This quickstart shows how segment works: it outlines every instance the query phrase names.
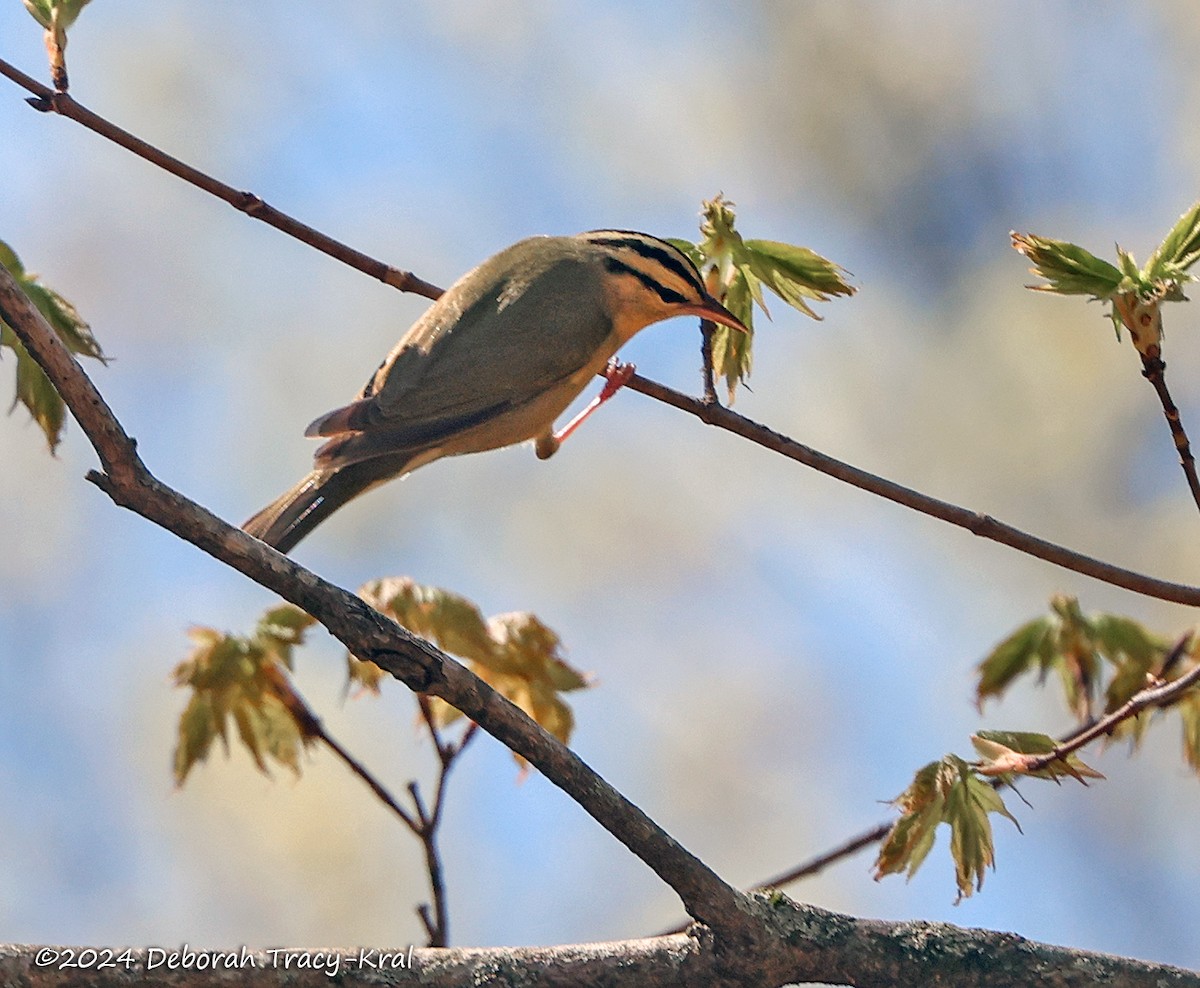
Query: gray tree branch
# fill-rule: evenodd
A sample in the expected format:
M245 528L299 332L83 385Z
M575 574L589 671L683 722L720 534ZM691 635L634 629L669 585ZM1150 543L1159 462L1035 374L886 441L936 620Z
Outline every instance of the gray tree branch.
M133 961L100 970L90 969L62 968L68 947L0 946L0 984L30 988L205 988L235 984L247 988L315 988L418 984L428 988L518 984L526 988L583 988L624 985L640 988L760 988L802 982L864 986L919 985L934 988L994 988L1004 984L1033 988L1199 988L1200 976L1177 968L1041 944L1013 935L935 923L862 920L797 904L780 895L758 895L746 901L747 913L760 935L736 947L723 946L706 930L638 940L528 948L477 948L366 950L228 951L169 970L162 954L182 949L170 947L132 951ZM386 952L389 967L380 969Z

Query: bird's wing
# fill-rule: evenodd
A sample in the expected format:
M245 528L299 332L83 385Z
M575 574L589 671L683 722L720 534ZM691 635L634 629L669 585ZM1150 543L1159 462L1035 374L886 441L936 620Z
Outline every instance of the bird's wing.
M358 401L321 417L308 429L309 435L332 436L351 433L387 435L387 445L413 448L436 445L449 436L516 409L538 397L587 365L609 344L611 326L596 273L587 259L569 256L538 267L536 251L529 259L506 256L532 242L524 241L471 272L427 311L391 352ZM496 267L508 274L498 278Z

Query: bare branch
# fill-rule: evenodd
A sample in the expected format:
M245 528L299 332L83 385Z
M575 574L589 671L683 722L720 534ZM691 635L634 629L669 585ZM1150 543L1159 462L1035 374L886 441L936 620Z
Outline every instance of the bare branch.
M213 178L120 128L77 102L66 92L57 92L39 83L4 60L0 60L0 73L36 96L27 102L41 112L53 112L73 120L151 163L224 201L252 218L259 220L372 277L400 290L436 299L442 291L407 271L396 269L326 235L282 212L252 193L238 190Z
M1161 358L1161 349L1156 345L1151 347L1149 355L1139 352L1143 366L1143 375L1153 386L1158 396L1191 493L1198 508L1200 508L1200 478L1197 473L1194 456L1190 448L1190 443L1183 427L1179 411L1170 394L1165 378L1165 363Z
M1108 563L1034 536L989 516L932 497L843 462L809 447L716 403L707 403L635 374L625 387L689 413L707 424L733 433L845 483L1020 551L1067 569L1145 596L1193 606L1200 605L1200 587L1175 583L1148 576Z
M590 988L594 986L636 985L640 988L769 988L795 982L860 985L953 985L957 988L993 988L1000 983L1042 988L1081 988L1101 984L1114 988L1200 988L1200 976L1179 968L1041 944L1013 934L961 929L943 923L870 921L794 904L782 896L756 896L747 907L772 935L731 954L702 931L650 939L544 947L392 950L229 950L237 967L214 969L216 957L202 971L196 962L171 968L144 949L129 951L130 963L101 968L64 967L68 948L0 945L0 983L37 988L121 988L134 983L145 988L216 988L234 983L247 988L327 988L331 982L347 986L418 983L429 988L453 988L475 984L519 984L528 988ZM157 959L158 967L147 971L147 961Z

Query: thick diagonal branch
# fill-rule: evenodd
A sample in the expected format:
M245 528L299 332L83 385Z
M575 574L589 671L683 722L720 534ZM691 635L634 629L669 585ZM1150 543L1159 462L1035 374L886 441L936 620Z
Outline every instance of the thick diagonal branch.
M330 583L224 521L154 478L138 457L134 445L84 371L8 273L0 267L0 316L14 331L51 380L97 452L104 471L88 476L117 503L160 525L312 615L357 657L374 662L416 691L441 697L508 747L527 759L656 872L680 897L690 915L720 931L740 931L742 897L555 738L480 679L426 641L416 637L348 591Z

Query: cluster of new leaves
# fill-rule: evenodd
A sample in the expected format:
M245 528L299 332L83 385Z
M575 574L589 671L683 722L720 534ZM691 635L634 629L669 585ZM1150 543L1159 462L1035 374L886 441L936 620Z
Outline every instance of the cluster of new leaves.
M182 784L193 766L207 758L214 740L219 738L228 754L228 723L232 721L241 740L262 772L267 773L267 758L300 773L299 750L316 736L316 723L292 688L287 674L292 668L292 649L303 642L304 632L315 620L294 605L283 604L266 612L250 636L228 634L209 628L194 628L189 634L196 646L189 658L177 666L173 674L175 685L192 689L192 695L180 719L178 742L174 758L174 772L177 784Z
M1050 671L1058 674L1069 710L1082 722L1120 710L1139 692L1157 683L1173 682L1197 666L1195 638L1186 639L1183 648L1152 632L1130 618L1105 613L1084 615L1074 597L1056 595L1051 601L1051 614L1028 622L1002 641L979 666L977 702L1000 695L1018 678L1031 672L1043 680ZM1200 773L1200 693L1191 689L1172 704L1182 718L1184 755L1189 767ZM1109 735L1113 739L1140 743L1155 711L1148 708L1122 720Z
M754 302L769 316L763 293L764 286L786 302L816 320L821 318L809 305L808 300L825 301L834 296L851 296L856 289L845 281L845 270L810 249L770 240L744 240L735 227L734 204L720 195L703 203L699 245L679 238L670 241L694 261L706 279L708 290L751 330ZM751 367L752 334L745 334L717 325L712 338L713 372L725 379L731 403L738 383L748 378Z
M36 274L27 272L15 252L4 242L0 240L0 263L14 278L71 352L105 361L104 355L88 326L71 303L39 281ZM16 384L12 409L19 403L24 405L42 430L52 453L61 439L65 410L64 403L42 369L32 358L10 327L0 319L0 355L5 347L12 350L16 358Z
M1048 283L1028 286L1033 290L1064 295L1085 295L1094 300L1112 303L1111 318L1119 337L1122 324L1129 330L1136 346L1143 354L1161 342L1161 315L1158 307L1165 301L1184 301L1183 284L1196 278L1187 271L1200 259L1200 206L1199 202L1183 214L1143 267L1139 268L1132 254L1117 246L1118 266L1102 260L1077 244L1029 234L1011 233L1012 246L1034 263L1031 272L1043 278Z
M1056 756L1057 743L1047 735L1024 732L981 731L971 739L980 759L971 763L952 753L918 771L911 785L892 802L902 814L883 842L876 863L876 879L902 871L911 877L924 861L934 842L938 825L947 824L951 832L951 853L955 864L956 882L960 899L982 888L986 868L995 868L994 842L989 814L1000 814L1020 826L1005 806L993 780L1010 784L1017 775L1056 780L1067 776L1079 780L1103 777L1073 754Z
M973 889L981 889L985 868L994 866L994 850L989 813L999 813L1016 823L993 786L979 775L971 764L959 757L951 754L922 768L907 789L892 802L902 814L882 844L876 863L876 880L893 873L906 872L910 878L922 864L933 845L938 826L943 823L951 827L951 848L956 867L956 880L960 898L971 895Z
M412 632L432 642L445 651L464 659L471 670L564 743L568 742L574 724L572 712L562 694L590 686L589 677L573 668L562 658L560 637L527 611L502 614L485 619L474 602L447 590L418 584L409 578L396 577L372 581L358 590L359 596ZM350 681L376 692L384 674L376 665L348 656ZM430 702L438 726L446 726L463 715L436 697Z
M1083 727L1065 743L1037 733L987 731L971 737L979 759L971 762L952 754L919 770L911 786L894 802L902 814L883 843L876 866L876 878L903 871L911 876L930 852L938 825L948 824L960 898L981 887L985 868L995 865L989 813L999 813L1012 819L995 788L1000 784L1012 784L1017 777L1085 780L1103 777L1080 760L1073 749L1095 737L1141 739L1155 710L1168 704L1182 715L1185 757L1194 770L1200 771L1200 691L1183 681L1168 701L1152 693L1197 668L1191 635L1173 645L1132 619L1112 614L1085 615L1074 597L1058 595L1051 599L1050 614L1026 623L1001 642L979 665L977 703L1003 694L1016 679L1031 673L1043 680L1052 673L1060 680L1069 709Z
M1076 598L1059 594L1050 599L1050 613L1026 623L1000 642L978 667L977 704L1002 695L1017 678L1033 672L1043 681L1052 672L1060 681L1068 708L1076 719L1083 722L1095 716L1099 708L1105 713L1115 710L1149 682L1148 677L1162 676L1164 662L1170 651L1170 643L1132 619L1107 613L1084 615Z

